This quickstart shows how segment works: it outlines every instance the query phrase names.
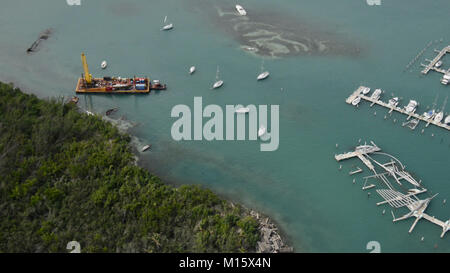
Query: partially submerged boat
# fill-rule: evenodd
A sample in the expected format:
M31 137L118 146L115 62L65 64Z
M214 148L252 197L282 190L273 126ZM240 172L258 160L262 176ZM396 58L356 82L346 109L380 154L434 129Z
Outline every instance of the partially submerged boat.
M151 145L146 145L140 150L143 152L144 152L151 148L152 145L150 144Z
M236 7L235 5L236 9L241 16L243 16L247 15L247 13L245 9L240 5L236 5Z

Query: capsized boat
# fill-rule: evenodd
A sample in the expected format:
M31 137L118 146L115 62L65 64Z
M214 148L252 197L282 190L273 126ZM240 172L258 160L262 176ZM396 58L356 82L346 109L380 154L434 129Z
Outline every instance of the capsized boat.
M266 129L263 125L259 128L258 133L258 137L259 137L263 136L266 132Z
M398 105L399 101L398 97L393 97L395 98L391 98L388 103L389 106L392 107L396 107Z
M151 148L151 143L150 145L146 145L140 150L143 152L144 152Z
M357 96L359 97L357 97L352 101L352 105L356 106L357 105L360 103L361 99L361 97Z
M245 9L240 5L236 5L236 7L235 5L236 9L241 16L243 16L247 15L247 13Z
M439 123L442 121L444 114L443 112L438 112L440 113L437 113L433 120L434 122Z
M374 89L376 90L372 93L371 98L375 100L378 100L379 99L382 92L382 90L380 89Z
M195 66L191 66L189 70L189 74L193 74L195 72L196 68Z
M415 110L418 104L415 100L410 100L407 106L405 106L405 111L408 113L413 113Z

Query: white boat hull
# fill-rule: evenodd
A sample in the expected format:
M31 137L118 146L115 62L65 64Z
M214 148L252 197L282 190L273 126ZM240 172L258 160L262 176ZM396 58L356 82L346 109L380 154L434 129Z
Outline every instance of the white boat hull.
M270 74L269 72L264 72L262 73L257 76L257 80L263 80L267 78Z
M236 5L236 9L241 16L243 16L247 15L247 13L245 9L241 6L240 5Z
M222 80L218 80L220 81L215 82L213 86L213 89L220 88L223 84L224 82Z

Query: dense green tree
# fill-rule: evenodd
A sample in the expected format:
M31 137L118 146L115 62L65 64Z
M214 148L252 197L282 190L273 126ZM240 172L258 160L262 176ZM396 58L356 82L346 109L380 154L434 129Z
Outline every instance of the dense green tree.
M97 117L79 113L75 105L64 103L63 99L47 101L23 93L11 85L0 83L0 252L66 252L67 242L74 240L80 242L83 252L228 252L253 251L259 238L258 222L238 206L233 206L210 191L197 186L187 186L175 187L163 184L158 177L135 165L128 135L122 134L113 126Z

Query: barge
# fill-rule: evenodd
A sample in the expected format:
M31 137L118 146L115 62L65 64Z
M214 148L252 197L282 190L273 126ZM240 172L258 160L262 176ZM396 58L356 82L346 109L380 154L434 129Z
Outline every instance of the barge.
M149 93L151 89L160 90L166 90L166 84L161 84L158 80L152 81L147 77L135 77L129 78L113 77L93 78L89 71L88 65L86 60L86 56L83 52L81 55L84 73L78 80L76 88L76 93L89 93L112 94L142 94Z

